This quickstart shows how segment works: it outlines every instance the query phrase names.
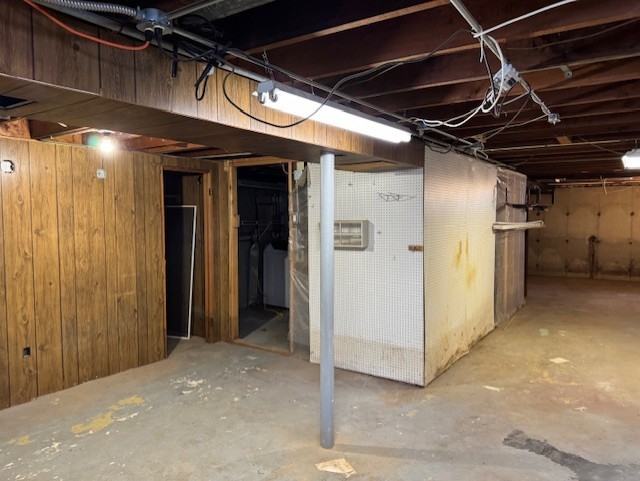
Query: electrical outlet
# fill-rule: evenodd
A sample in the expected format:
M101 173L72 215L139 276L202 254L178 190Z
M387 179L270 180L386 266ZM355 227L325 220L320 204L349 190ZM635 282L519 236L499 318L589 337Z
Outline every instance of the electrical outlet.
M106 179L106 172L104 169L100 169L100 168L96 170L96 177L99 179Z

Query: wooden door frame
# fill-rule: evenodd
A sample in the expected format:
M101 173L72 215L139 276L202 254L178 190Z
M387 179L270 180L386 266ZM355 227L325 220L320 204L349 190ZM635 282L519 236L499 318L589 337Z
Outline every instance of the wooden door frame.
M215 223L214 218L214 198L211 194L214 182L212 170L185 167L169 165L162 165L162 235L163 253L166 271L165 214L164 172L171 172L187 174L202 175L203 212L201 213L203 220L204 280L204 333L206 342L213 342L217 341L216 331L220 331L219 327L214 325L216 321L216 302L215 293L216 267L213 261ZM165 343L166 345L166 272L165 273L164 293L165 327Z
M238 247L238 233L239 227L238 204L237 168L270 165L288 165L287 183L288 187L288 229L289 239L288 244L290 287L289 300L289 353L293 353L294 341L293 335L294 327L293 321L295 310L293 302L293 290L294 284L291 280L293 273L293 250L294 246L291 242L292 234L294 230L292 217L293 207L291 196L293 189L293 168L295 161L273 157L263 157L252 159L241 159L225 162L225 168L229 173L229 211L229 303L230 341L239 344L248 345L252 347L282 354L283 351L272 349L262 346L246 343L239 339L239 297L238 274L239 270Z

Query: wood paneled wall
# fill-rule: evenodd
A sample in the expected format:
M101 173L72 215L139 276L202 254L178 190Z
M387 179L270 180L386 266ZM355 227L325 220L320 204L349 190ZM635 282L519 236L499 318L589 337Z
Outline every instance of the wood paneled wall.
M227 73L218 69L209 81L205 98L199 102L195 99L194 84L203 67L193 62L180 63L177 77L171 78L171 61L154 46L138 52L121 51L78 37L62 29L22 2L0 2L0 15L6 28L0 34L0 74L37 81L47 85L73 88L74 92L44 93L35 88L17 88L13 95L33 100L37 103L12 111L12 115L64 122L70 125L86 126L168 138L222 148L303 161L317 161L322 150L331 150L341 154L339 161L355 162L381 160L420 166L423 162L423 144L418 141L396 145L310 121L291 128L274 128L251 119L232 106L224 96L223 87ZM251 94L257 83L232 74L226 81L226 92L241 108L259 118L278 124L291 123L291 116L264 107ZM139 43L117 34L65 17L65 21L80 31L121 43ZM158 110L157 115L150 117L139 109L129 109L133 104ZM185 119L205 121L197 126L192 122L178 124L178 115Z
M0 408L12 405L86 381L165 358L165 308L162 170L166 168L183 168L204 173L203 180L213 188L221 177L222 165L192 160L128 152L107 156L88 148L0 138L0 158L15 163L15 172L0 175ZM205 251L202 256L205 279L202 296L205 335L211 341L220 339L221 328L213 326L228 318L228 307L219 293L217 301L210 293L227 289L213 271L227 273L228 241L215 246L213 234L205 232L203 243L215 249L222 268L213 268L211 255ZM202 214L212 220L220 217L221 202L214 202L212 195L203 199ZM104 179L97 178L98 168L107 175Z

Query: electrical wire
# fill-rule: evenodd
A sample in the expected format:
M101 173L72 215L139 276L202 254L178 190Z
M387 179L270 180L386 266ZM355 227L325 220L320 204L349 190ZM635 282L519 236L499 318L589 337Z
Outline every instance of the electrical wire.
M235 72L232 65L225 61L223 61L233 69L226 74L223 80L222 85L223 94L226 100L237 110L244 115L253 120L272 127L283 129L294 127L308 120L320 110L329 100L329 96L323 101L313 113L306 117L285 125L277 124L258 118L245 110L231 99L229 95L226 87L228 79Z
M53 22L64 29L73 34L78 36L98 43L104 45L128 51L140 51L146 49L150 44L149 40L141 45L135 46L130 46L112 42L81 32L67 25L58 19L43 8L35 3L31 0L22 0L28 5L48 18Z
M481 37L496 30L500 29L504 27L523 20L534 16L544 12L567 4L576 2L578 0L562 0L562 1L549 5L512 19L504 22L488 29L483 30L473 35L476 37Z
M529 47L506 47L507 50L516 50L523 51L536 50L550 47L594 38L634 23L640 21L640 18L635 18L625 22L591 34L558 41Z
M530 95L521 106L514 116L504 125L498 128L493 129L484 132L480 134L477 134L471 137L481 137L483 142L485 142L499 134L503 131L511 126L515 121L524 109L528 104L531 99ZM536 121L545 116L540 117L527 122L520 125L513 125L513 127L524 125L531 122Z
M224 97L231 105L244 115L254 120L273 127L280 128L291 128L311 119L321 108L327 104L339 88L355 79L367 76L380 70L384 70L384 73L398 66L426 61L437 53L441 49L449 43L458 35L463 32L472 33L467 29L460 29L452 34L427 55L413 60L398 62L391 62L380 65L367 70L349 75L337 81L315 111L308 116L292 123L283 125L273 123L257 117L247 112L233 101L229 96L226 87L227 80L230 74L234 72L234 66L225 60L220 59L233 70L225 76L222 85ZM268 65L270 69L286 75L286 72L282 71L275 66ZM229 49L229 51L237 51L237 49Z
M621 156L625 153L615 151L615 150L610 149L602 147L596 144L594 144L590 142L582 137L578 135L574 136L583 142L593 147L606 152L617 154L617 155Z

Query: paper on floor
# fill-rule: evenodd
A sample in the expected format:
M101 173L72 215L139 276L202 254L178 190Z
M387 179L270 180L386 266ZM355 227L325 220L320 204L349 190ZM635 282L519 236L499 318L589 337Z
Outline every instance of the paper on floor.
M346 459L342 458L320 463L315 465L318 470L328 472L339 474L344 474L346 479L348 478L356 473L355 469L348 463Z

